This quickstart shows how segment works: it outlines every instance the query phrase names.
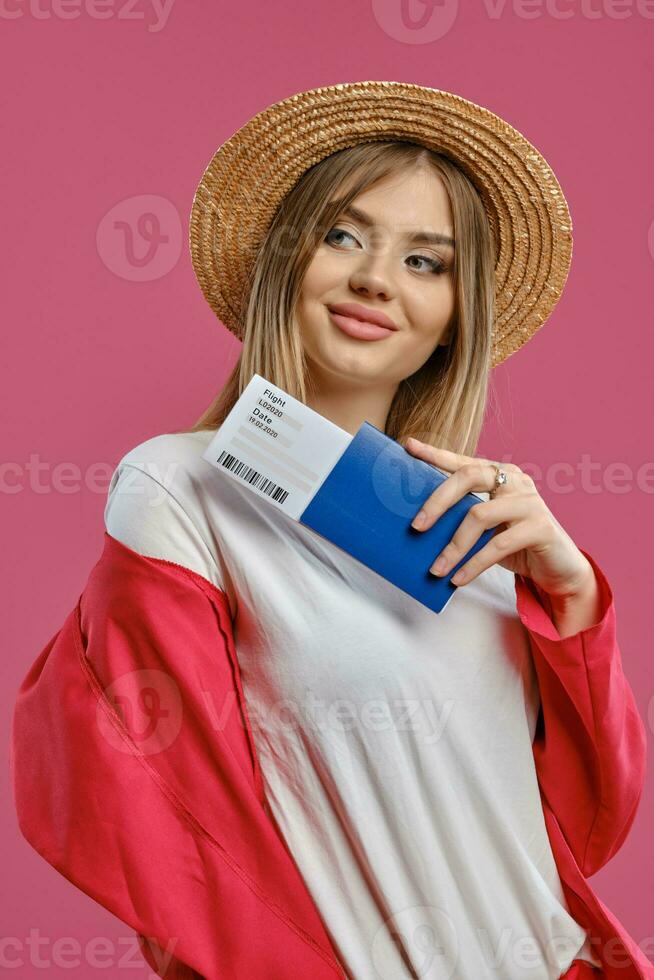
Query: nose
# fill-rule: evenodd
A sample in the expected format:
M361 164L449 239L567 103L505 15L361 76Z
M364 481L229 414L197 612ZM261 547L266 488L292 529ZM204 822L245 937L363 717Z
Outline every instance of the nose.
M360 295L368 297L378 297L389 300L394 294L394 289L389 271L383 255L372 255L368 254L362 256L359 262L352 271L350 277L350 285L353 291Z

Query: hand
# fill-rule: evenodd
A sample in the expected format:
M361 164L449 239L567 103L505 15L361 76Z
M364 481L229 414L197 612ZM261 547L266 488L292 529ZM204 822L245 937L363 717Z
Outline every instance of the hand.
M471 507L452 539L441 554L445 565L429 570L441 576L446 575L476 543L484 530L497 527L497 531L484 547L468 560L452 579L453 585L467 583L496 562L514 573L530 578L553 599L561 601L586 591L595 578L592 566L548 508L531 477L514 464L502 462L501 467L507 473L508 482L498 488L494 498ZM427 514L426 522L416 529L427 530L437 518L468 492L491 491L495 489L495 471L492 461L460 454L438 448L411 438L405 447L411 454L451 474L423 503L421 510Z

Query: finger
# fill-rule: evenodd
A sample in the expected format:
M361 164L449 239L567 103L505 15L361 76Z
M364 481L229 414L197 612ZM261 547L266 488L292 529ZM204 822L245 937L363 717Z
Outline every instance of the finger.
M467 584L488 568L512 554L525 548L532 547L540 542L537 525L531 521L525 520L495 535L488 543L457 571L450 581L455 585Z
M509 525L527 518L531 512L528 499L521 496L505 496L472 506L450 541L445 547L429 569L430 572L442 577L448 574L464 557L479 539L482 533L487 529L497 527L502 524Z
M443 513L470 491L490 491L494 483L494 471L490 470L487 464L480 460L475 460L458 469L439 485L435 491L423 502L419 511L412 522L412 527L421 531L428 530ZM423 520L420 515L425 515Z
M460 454L422 442L411 436L407 441L405 448L413 454L424 460L444 469L453 471L466 463L473 461L474 457L467 456Z

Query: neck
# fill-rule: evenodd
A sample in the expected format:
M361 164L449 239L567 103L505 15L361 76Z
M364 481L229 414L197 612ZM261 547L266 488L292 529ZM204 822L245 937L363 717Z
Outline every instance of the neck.
M391 404L398 387L394 382L386 386L364 385L359 381L351 383L342 378L336 383L327 384L314 379L311 387L307 394L307 405L342 429L354 435L365 420L384 433Z

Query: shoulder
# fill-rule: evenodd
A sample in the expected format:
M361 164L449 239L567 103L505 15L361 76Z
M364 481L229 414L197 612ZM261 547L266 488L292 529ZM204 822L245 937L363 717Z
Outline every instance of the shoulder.
M166 433L149 438L132 448L121 457L111 477L104 514L105 530L126 546L141 554L174 562L195 571L222 589L222 578L215 550L215 541L208 535L202 507L202 486L211 467L201 456L216 430L197 432Z
M206 472L206 461L201 457L216 430L205 430L197 432L164 433L150 438L140 443L125 453L118 463L114 476L122 469L129 467L142 471L171 492L180 491L191 482L200 479Z

